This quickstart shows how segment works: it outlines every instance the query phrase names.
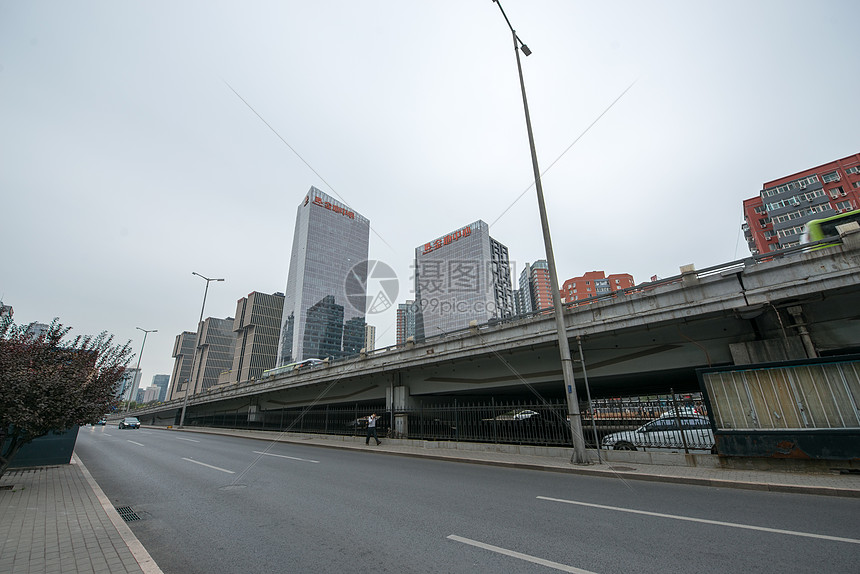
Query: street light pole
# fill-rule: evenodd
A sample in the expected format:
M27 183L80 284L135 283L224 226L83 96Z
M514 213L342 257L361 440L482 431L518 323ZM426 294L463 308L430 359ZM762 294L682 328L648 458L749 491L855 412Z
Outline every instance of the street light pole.
M528 57L532 52L518 37L498 0L493 0L499 7L512 33L518 71L535 181L535 185L550 279L553 305L563 376L566 392L569 421L573 442L573 451L571 462L581 464L589 463L584 440L581 416L575 383L572 361L567 336L559 289L559 282L554 257L538 162L529 112L519 51L521 50Z
M195 341L191 364L191 370L185 392L179 425L180 429L183 426L185 417L188 399L191 388L191 374L193 373L194 365L196 360L197 344ZM202 278L206 281L206 283L199 321L198 320L197 335L199 339L202 324L209 283L213 281L224 281L224 278L208 278L196 272L192 272L192 274Z
M146 330L136 326L136 329L144 332L144 338L142 343L141 350L139 355L137 364L136 371L139 376L140 372L140 365L142 357L144 350L146 340L148 333L153 332L154 334L158 330ZM126 403L126 407L125 412L128 412L130 408L131 397L129 393L128 401L127 399Z

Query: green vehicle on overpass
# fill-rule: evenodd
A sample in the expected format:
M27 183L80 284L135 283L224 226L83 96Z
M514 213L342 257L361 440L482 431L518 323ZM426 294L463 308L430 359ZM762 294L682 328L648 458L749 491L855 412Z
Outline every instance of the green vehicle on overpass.
M825 238L838 236L837 226L852 222L856 222L860 223L860 209L841 213L830 217L812 220L806 224L801 243L811 243ZM836 244L829 243L814 247L814 249L822 249Z

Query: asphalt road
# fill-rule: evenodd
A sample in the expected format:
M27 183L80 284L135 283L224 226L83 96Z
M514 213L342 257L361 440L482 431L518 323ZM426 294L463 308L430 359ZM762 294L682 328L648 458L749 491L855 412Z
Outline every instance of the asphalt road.
M267 572L473 573L478 572L710 573L859 572L860 555L860 500L618 480L376 454L372 449L352 451L165 430L119 430L114 427L86 427L80 431L75 450L115 506L129 506L142 518L128 524L161 568L168 574Z

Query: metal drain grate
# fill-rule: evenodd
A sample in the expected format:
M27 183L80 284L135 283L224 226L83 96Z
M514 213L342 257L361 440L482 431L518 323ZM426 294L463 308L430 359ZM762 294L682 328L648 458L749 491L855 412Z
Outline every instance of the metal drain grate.
M129 522L133 521L140 520L140 516L137 515L130 506L123 506L119 507L115 507L116 510L125 522Z

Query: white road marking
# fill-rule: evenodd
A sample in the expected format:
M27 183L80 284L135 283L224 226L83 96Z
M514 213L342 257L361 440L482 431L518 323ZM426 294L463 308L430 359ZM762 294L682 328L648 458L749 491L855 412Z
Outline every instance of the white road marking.
M615 511L693 522L773 533L842 542L860 544L860 540L856 539L810 533L749 525L675 515L617 507L569 500L538 496L537 499Z
M514 551L458 536L452 534L446 537L448 539L477 547L526 561L545 566L558 570L575 574L595 574L594 572L581 569L532 556Z
M257 454L276 457L289 459L299 461L314 463L318 463L321 461L300 458L284 455L270 453L258 451L251 451Z
M201 442L198 440L185 438L179 437L174 437L178 440L181 440L198 443Z
M221 471L227 473L234 474L236 472L225 469L204 463L188 458L183 457L182 460L194 463L202 466Z
M144 444L136 442L131 440L128 440L126 441L136 445L141 446L145 446Z

